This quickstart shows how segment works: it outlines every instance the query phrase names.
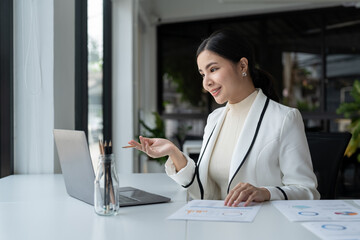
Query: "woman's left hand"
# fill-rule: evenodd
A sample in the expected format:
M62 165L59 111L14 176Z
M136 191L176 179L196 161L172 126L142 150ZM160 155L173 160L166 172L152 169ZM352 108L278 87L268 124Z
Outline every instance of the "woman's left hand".
M241 202L245 202L244 206L248 205L252 202L261 202L265 201L270 200L270 192L265 188L259 188L252 185L248 183L238 183L229 193L226 198L224 204L226 206L236 206Z

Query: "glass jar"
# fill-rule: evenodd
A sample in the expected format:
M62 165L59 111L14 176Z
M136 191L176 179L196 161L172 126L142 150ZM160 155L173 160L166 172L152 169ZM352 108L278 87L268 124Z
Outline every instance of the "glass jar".
M117 173L115 167L114 154L109 154L107 155L100 155L97 170L96 176L94 184L94 207L97 214L106 216L111 215L116 215L119 211L120 207L119 198L119 183Z

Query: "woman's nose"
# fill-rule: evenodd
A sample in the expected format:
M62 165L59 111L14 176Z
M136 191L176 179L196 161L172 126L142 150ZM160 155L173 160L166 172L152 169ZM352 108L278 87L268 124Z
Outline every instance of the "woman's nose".
M210 77L204 76L203 81L203 87L206 89L211 86L213 85L213 81L209 78Z

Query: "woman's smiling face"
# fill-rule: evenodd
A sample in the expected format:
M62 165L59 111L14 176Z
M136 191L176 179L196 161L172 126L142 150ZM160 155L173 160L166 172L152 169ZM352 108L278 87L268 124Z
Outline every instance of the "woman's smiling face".
M243 99L242 88L243 77L242 76L242 69L240 63L234 63L231 61L224 58L213 52L208 50L205 50L199 54L197 60L199 71L203 78L203 85L204 89L210 93L218 104L222 104L228 101L231 103L235 103L239 102Z

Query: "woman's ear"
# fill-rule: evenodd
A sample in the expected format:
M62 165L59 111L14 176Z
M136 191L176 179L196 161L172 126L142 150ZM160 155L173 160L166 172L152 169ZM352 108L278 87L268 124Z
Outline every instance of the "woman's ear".
M242 72L246 72L248 68L248 62L247 58L243 57L244 58L241 58L239 62L240 64L241 70Z

